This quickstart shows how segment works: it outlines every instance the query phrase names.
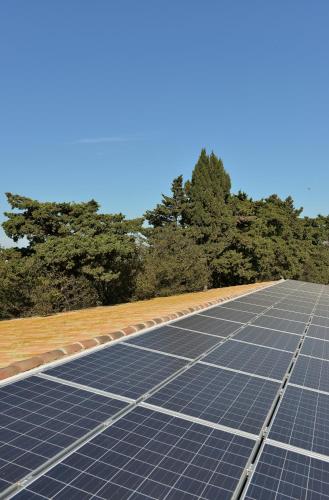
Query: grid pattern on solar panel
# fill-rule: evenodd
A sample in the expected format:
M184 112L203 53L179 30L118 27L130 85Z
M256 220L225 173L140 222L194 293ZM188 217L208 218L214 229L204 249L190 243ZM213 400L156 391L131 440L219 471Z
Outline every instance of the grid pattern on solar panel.
M300 341L300 336L293 334L286 333L277 331L273 331L268 329L257 327L247 326L238 333L238 334L234 336L234 340L238 340L251 343L284 350L294 352L298 345Z
M130 498L185 499L230 499L243 472L254 445L254 441L177 418L142 408L138 408L121 419L39 479L32 483L26 492L31 494L36 493L53 499L97 498L123 500Z
M145 333L140 336L132 338L128 338L127 342L131 345L135 345L186 357L191 358L195 358L221 342L221 338L200 333L189 331L174 327L165 327L167 326Z
M288 368L292 358L293 353L286 351L280 351L265 347L258 346L251 344L237 342L233 340L229 341L218 347L209 354L202 360L211 363L267 377L281 380L284 376Z
M297 312L310 315L312 313L314 305L309 306L299 305L295 304L297 303L292 303L285 301L281 301L280 303L276 305L276 307L285 310L293 312Z
M329 340L329 328L324 327L311 324L309 327L306 335L309 337L312 337L324 340Z
M324 317L329 318L329 310L326 308L320 307L316 307L314 313L316 315Z
M196 314L183 319L171 324L174 326L183 328L204 333L225 337L229 335L241 327L242 325L241 323L212 318L207 317Z
M278 300L278 299L273 297L269 298L265 297L266 298L260 297L256 297L252 294L245 297L240 298L239 301L240 302L249 304L262 306L266 308L271 306L275 304Z
M241 302L237 300L236 300L226 303L225 304L225 308L230 308L235 310L239 310L253 313L258 314L262 313L267 307L268 306L260 306L253 304L248 304Z
M268 438L312 451L324 454L329 456L329 430L328 426L329 414L329 396L317 392L299 388L288 385L282 400L278 411L273 421Z
M299 355L297 362L294 367L290 380L290 382L303 386L312 388L324 391L329 392L329 361L314 358L307 356Z
M26 475L97 426L125 407L126 403L37 377L32 377L0 388L0 489L6 488Z
M161 382L185 365L188 361L170 356L139 349L120 343L105 349L100 350L88 355L48 370L48 374L70 381L128 397L135 399L146 393Z
M190 368L150 397L148 403L220 424L252 433L258 434L262 426L279 387L279 383L238 373L231 371L198 363Z
M283 319L275 318L268 316L261 316L252 321L252 325L255 325L276 330L283 331L291 333L299 334L300 335L304 332L306 324L300 322Z
M257 313L251 313L244 311L233 310L225 307L226 306L220 306L204 312L205 313L199 313L205 315L210 316L221 319L225 319L239 322L246 323L255 317Z
M302 349L301 350L301 354L303 354L323 359L325 359L329 360L329 342L324 340L310 338L306 337L303 343Z
M304 324L308 322L310 316L309 314L297 313L290 311L283 310L278 308L273 308L267 312L266 315L267 316L289 320L298 321L304 323Z
M245 497L247 499L269 500L280 499L316 499L321 500L328 499L329 495L329 463L297 453L266 444L261 455Z

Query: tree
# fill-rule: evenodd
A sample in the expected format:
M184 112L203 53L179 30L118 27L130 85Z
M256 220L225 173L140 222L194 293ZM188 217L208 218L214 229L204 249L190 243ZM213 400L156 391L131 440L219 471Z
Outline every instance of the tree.
M169 225L181 226L184 227L185 223L186 212L188 201L185 188L183 184L183 178L181 175L173 180L171 187L172 196L162 195L162 202L157 205L155 209L146 211L145 218L153 227L163 227Z
M195 291L204 289L207 285L209 276L206 260L200 246L196 244L195 240L190 230L169 226L154 229L150 234L147 245L144 249L144 253L143 266L137 278L136 294L136 298L150 298L156 296L163 296Z

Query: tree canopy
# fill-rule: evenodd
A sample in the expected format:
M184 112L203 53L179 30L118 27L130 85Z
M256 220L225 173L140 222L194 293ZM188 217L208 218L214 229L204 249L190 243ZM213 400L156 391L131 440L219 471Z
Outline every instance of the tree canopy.
M181 175L172 180L170 194L163 194L160 202L152 209L147 210L144 217L129 220L122 214L104 214L95 200L80 203L64 202L41 202L18 194L6 193L11 210L5 213L4 232L15 243L23 240L23 245L7 249L0 248L0 319L38 314L44 314L102 304L106 305L124 301L201 290L207 287L218 287L281 278L293 278L329 284L329 215L302 218L302 209L295 207L292 197L281 199L277 194L255 201L244 192L232 193L230 176L225 169L221 159L203 149L191 174L191 178L185 181Z

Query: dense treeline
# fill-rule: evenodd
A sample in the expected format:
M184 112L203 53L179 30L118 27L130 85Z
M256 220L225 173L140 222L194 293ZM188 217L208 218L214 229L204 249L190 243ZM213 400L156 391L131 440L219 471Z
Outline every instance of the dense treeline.
M170 195L163 195L160 203L153 209L146 212L144 218L128 220L121 214L100 214L98 205L94 200L84 203L44 203L7 192L7 198L12 210L5 213L7 220L2 224L6 234L16 242L23 238L26 244L21 248L0 249L0 319L55 312L198 290L206 288L248 283L285 277L329 284L329 216L301 217L302 209L295 209L291 196L283 200L276 195L255 201L242 192L232 195L230 178L219 158L203 149L190 179L184 182L181 175L173 180Z

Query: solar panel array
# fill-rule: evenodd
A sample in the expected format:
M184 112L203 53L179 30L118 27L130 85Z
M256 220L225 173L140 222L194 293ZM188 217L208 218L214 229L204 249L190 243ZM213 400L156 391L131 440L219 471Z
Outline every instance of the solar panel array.
M133 336L108 346L102 346L68 361L55 364L21 380L0 387L0 498L32 499L165 499L294 498L329 498L329 286L287 280L170 323Z

